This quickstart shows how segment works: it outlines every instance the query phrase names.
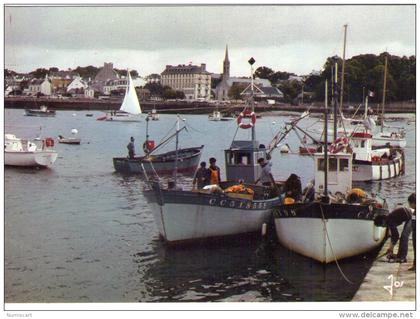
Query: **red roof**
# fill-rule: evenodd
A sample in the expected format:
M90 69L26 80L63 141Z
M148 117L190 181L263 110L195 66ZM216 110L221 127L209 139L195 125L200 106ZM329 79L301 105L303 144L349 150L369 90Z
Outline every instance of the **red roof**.
M360 132L354 132L351 136L351 137L360 138L372 138L372 135L370 133Z

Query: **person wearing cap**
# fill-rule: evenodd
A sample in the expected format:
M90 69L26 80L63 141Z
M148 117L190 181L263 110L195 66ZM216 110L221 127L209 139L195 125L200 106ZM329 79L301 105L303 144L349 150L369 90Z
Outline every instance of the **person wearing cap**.
M205 163L204 161L200 163L200 167L196 170L195 175L193 181L193 190L195 187L196 184L198 189L202 189L205 186L210 184L210 172L207 170L206 165L206 161Z
M131 160L132 159L135 157L135 152L134 137L131 137L130 140L129 144L127 146L128 152L128 156Z
M261 168L262 168L260 177L255 181L255 185L256 184L260 181L262 185L267 186L271 186L275 185L274 179L272 175L271 170L272 163L269 161L267 161L263 158L259 158L257 162L260 164Z
M220 173L220 169L216 164L216 159L213 157L209 159L210 167L209 165L208 171L210 182L209 180L210 185L218 185L221 181Z

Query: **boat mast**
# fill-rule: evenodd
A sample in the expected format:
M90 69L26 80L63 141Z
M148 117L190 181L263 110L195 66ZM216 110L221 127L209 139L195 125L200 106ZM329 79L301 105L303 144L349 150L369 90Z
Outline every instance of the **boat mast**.
M338 56L335 56L331 59L333 59L334 74L333 87L333 96L334 116L334 123L333 140L334 142L337 138L337 102L338 88L337 84L338 72L338 65L337 61L339 60ZM328 133L326 130L326 134Z
M383 92L382 101L382 105L381 124L381 133L383 132L384 122L384 116L385 102L386 92L387 74L388 57L389 56L385 55L385 60L384 75Z
M252 105L251 107L251 111L254 112L254 84L253 69L253 65L255 62L255 60L252 56L248 61L251 67L251 94L250 101ZM256 138L255 133L255 128L256 127L252 126L252 141L255 141Z
M175 187L177 184L177 173L178 155L178 144L179 142L178 137L180 129L179 126L179 120L180 118L178 113L177 117L176 134L176 143L175 158L174 171L173 176Z
M325 99L324 120L324 168L323 166L324 172L324 201L327 201L328 195L328 178L327 174L328 152L328 82L326 79L325 84Z
M344 39L343 52L342 65L341 76L340 95L340 104L339 108L340 114L342 114L343 100L343 95L344 89L343 91L344 86L345 64L346 44L347 30L348 25L346 23L344 26Z

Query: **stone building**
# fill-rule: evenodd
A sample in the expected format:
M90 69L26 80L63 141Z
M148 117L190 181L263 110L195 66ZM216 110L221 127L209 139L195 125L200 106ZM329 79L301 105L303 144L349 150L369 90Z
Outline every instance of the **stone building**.
M161 82L162 86L168 86L175 90L182 91L184 92L186 99L194 100L199 99L209 100L211 97L211 74L206 71L206 64L202 63L200 66L192 65L179 65L177 66L167 65L165 69L161 74Z

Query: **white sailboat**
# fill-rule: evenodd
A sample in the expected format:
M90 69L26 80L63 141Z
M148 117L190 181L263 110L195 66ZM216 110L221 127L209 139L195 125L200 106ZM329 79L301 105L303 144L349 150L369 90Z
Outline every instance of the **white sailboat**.
M127 85L125 94L123 102L120 108L121 110L108 112L104 118L99 118L108 121L134 122L138 122L141 120L140 116L142 112L135 88L132 80L129 71L127 71Z

